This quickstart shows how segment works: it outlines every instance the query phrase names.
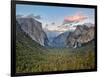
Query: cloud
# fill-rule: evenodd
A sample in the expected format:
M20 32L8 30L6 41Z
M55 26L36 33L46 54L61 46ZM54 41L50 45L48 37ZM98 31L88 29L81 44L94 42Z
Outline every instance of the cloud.
M15 16L17 17L15 18L19 18L24 16L19 14Z
M34 16L34 18L39 19L43 18L39 15L36 16Z
M68 23L77 23L82 21L88 18L88 17L80 13L76 13L75 15L69 16L64 17L64 24L66 23L70 24Z
M30 14L26 16L28 17L37 19L41 19L43 18L39 15Z

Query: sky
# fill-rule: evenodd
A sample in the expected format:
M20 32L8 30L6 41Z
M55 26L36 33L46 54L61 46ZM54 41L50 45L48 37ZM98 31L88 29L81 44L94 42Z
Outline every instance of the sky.
M38 16L38 14L41 18L37 20L40 21L42 23L42 27L50 30L63 30L62 31L66 30L62 27L61 26L63 26L63 24L78 24L89 23L93 23L94 25L94 9L86 8L80 8L66 7L62 7L50 6L34 5L17 4L16 7L16 15L21 15L26 16L32 14L36 16ZM59 29L59 25L60 27L60 29Z

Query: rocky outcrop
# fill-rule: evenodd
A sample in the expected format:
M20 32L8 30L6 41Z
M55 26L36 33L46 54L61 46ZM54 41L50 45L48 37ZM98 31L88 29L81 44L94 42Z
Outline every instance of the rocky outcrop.
M94 38L94 31L95 33L94 28L93 26L89 27L85 25L80 26L82 25L80 25L78 26L77 27L75 31L70 33L68 37L66 39L66 46L69 47L73 47L74 48L79 47L83 44L87 43L93 40Z
M22 18L18 18L16 19L19 24L21 25L21 29L27 34L34 40L41 45L44 46L47 44L48 40L48 39L45 33L42 28L42 24L38 21L33 18L25 17L27 18L23 17L20 17Z

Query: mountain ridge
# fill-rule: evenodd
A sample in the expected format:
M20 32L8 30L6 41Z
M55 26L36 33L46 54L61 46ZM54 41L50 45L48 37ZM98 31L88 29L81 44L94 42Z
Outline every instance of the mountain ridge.
M75 48L80 47L83 45L81 44L87 43L94 39L94 25L89 23L85 23L82 25L77 25L75 30L73 31L68 30L70 31L66 31L62 33L61 33L54 37L50 39L50 37L48 37L48 33L46 33L44 29L42 27L42 23L40 21L33 19L35 18L30 18L26 17L28 18L24 17L26 18L17 18L17 22L19 23L22 30L35 41L41 45L47 47L64 47L69 48L67 47Z
M33 18L17 18L17 22L21 25L21 29L27 34L34 40L41 45L44 46L48 40L46 34L43 30L42 27L42 23L38 21Z
M67 32L65 32L57 36L57 37L54 38L54 40L53 40L53 46L54 44L57 45L57 46L54 46L57 47L58 46L59 47L63 43L63 47L67 47L68 48L68 47L71 47L71 48L77 48L77 47L81 47L83 43L84 44L84 43L87 43L93 40L94 39L94 26L91 26L91 27L90 26L89 27L87 25L81 25L81 26L80 25L77 25L77 27L76 28L75 31L72 32L69 32L67 31ZM61 40L61 39L63 39ZM59 39L59 40L58 40ZM62 42L61 42L62 41Z

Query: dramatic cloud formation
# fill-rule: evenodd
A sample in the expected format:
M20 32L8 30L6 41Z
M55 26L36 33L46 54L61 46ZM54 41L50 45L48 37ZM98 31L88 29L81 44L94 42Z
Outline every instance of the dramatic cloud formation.
M72 16L66 16L64 19L64 24L66 23L70 24L68 23L77 23L82 21L88 18L88 17L80 13L78 13Z

